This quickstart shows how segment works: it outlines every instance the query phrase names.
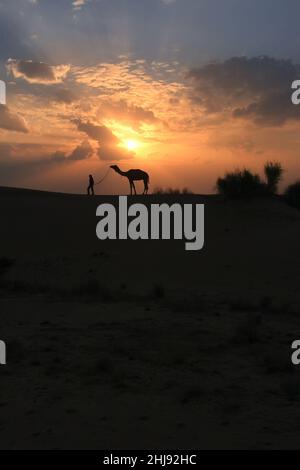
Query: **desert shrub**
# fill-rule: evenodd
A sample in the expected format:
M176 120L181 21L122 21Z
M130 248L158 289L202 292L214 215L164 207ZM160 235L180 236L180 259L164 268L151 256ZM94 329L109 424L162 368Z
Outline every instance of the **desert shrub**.
M284 196L285 201L290 205L300 209L300 181L297 181L297 182L289 186L288 187L285 191Z
M250 171L246 169L242 171L237 170L231 173L227 173L224 178L218 178L217 183L217 187L218 193L229 198L235 199L244 198L261 195L266 193L266 185L260 179L259 175L251 173Z
M267 162L264 167L264 172L267 182L267 187L271 194L276 194L278 190L278 185L280 181L282 178L283 172L283 168L281 164L277 162Z
M166 188L158 187L154 189L153 194L156 195L180 195L180 194L184 195L193 194L193 192L187 188L186 187L181 190L177 188L170 188L172 187Z
M182 194L184 195L193 194L193 193L189 188L185 187L182 189Z

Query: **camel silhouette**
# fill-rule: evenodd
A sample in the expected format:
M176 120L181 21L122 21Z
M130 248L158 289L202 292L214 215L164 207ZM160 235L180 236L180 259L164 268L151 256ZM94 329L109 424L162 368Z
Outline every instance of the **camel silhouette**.
M134 194L136 195L136 189L134 183L134 181L138 181L143 180L144 184L144 189L143 194L147 194L148 192L149 179L149 175L145 172L139 169L132 169L127 171L123 171L116 165L112 165L111 168L116 172L122 176L127 177L130 185L130 193L132 196L132 190L134 190Z

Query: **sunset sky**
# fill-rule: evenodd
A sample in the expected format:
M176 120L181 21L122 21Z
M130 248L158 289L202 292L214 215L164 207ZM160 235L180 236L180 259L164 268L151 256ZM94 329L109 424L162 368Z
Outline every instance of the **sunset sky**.
M286 169L284 186L300 177L300 108L291 104L291 82L300 76L300 59L299 36L300 4L298 0L5 0L0 1L0 78L7 83L7 105L0 105L0 185L25 187L68 192L85 192L89 173L100 179L110 164L117 164L123 169L140 168L150 173L151 189L159 186L188 187L196 193L213 193L216 179L228 170L246 167L261 173L265 161L279 160ZM128 182L112 171L106 180L96 190L100 193L128 193Z

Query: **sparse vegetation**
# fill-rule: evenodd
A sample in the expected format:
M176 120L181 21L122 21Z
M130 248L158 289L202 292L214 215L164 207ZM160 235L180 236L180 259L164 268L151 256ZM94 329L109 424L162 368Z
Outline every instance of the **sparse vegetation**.
M278 185L281 179L282 179L283 171L284 171L282 165L278 162L267 162L264 167L264 172L267 182L267 187L270 193L275 195L278 191Z
M227 173L224 178L218 178L217 183L217 187L218 193L231 199L239 199L251 197L256 196L260 196L266 193L266 186L260 179L259 175L251 173L249 170L246 169L242 171L237 170L231 173Z
M258 174L253 173L247 169L227 173L223 178L218 178L216 185L218 193L231 199L238 199L271 195L277 194L278 189L278 185L282 178L283 172L284 170L282 166L279 162L267 162L264 167L264 171L266 182L263 181Z
M165 189L161 187L158 187L154 189L153 194L156 195L186 195L193 194L193 193L190 189L185 187L182 190L177 188L167 188Z
M299 209L300 209L300 181L297 181L297 182L289 186L288 187L285 191L284 196L285 201L290 205Z

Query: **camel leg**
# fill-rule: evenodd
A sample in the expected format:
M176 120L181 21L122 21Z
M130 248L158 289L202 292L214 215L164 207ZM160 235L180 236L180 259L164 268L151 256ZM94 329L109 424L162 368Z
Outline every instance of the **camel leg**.
M144 180L144 192L143 193L144 195L148 193L148 185L146 180Z
M132 195L132 182L133 181L129 180L130 188L130 195Z
M133 181L132 182L132 183L135 195L137 194L136 191L135 185Z

